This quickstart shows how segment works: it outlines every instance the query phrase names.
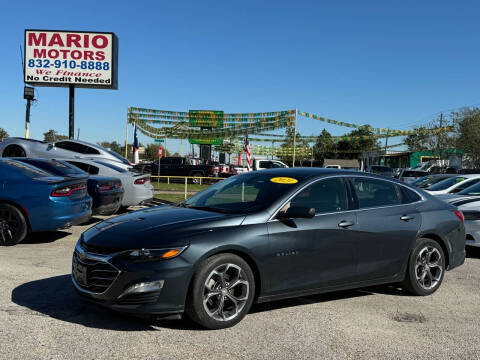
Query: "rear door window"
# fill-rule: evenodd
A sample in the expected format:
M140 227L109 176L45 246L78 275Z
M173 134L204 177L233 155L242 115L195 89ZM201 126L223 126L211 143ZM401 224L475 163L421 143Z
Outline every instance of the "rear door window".
M99 168L97 167L86 163L74 161L68 161L68 163L77 167L91 175L97 175L99 172Z
M352 178L352 182L358 202L359 209L378 207L397 205L401 204L401 200L398 193L397 188L393 183L376 179L364 178Z

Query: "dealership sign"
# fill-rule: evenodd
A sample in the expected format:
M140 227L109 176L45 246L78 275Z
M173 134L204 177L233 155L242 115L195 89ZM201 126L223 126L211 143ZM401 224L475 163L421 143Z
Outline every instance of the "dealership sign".
M25 31L24 78L25 83L38 86L56 86L67 87L117 89L118 40L114 33L80 32L72 31L34 30L26 30Z

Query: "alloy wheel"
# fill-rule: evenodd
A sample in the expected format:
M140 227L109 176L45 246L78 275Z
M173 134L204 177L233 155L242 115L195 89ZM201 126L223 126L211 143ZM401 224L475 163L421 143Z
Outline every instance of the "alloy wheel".
M435 247L431 246L426 246L419 252L416 259L415 268L415 273L417 282L422 288L426 290L430 290L434 288L438 285L441 280L443 272L443 260L440 252Z
M0 243L4 244L4 245L10 242L14 239L21 228L21 222L17 215L14 212L7 208L0 208Z
M204 284L203 305L206 312L210 317L218 321L228 321L234 319L243 309L249 297L250 286L245 273L240 266L231 263L227 263L216 267L208 276Z

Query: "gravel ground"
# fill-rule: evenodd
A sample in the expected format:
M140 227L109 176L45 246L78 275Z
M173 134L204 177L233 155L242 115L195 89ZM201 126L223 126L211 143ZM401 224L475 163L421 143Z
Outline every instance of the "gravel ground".
M447 359L479 359L480 309L480 251L469 251L466 263L461 267L447 273L443 285L434 295L427 297L411 297L392 287L381 287L314 296L255 305L249 315L234 328L215 331L204 331L186 320L152 321L134 319L98 308L79 299L70 282L71 255L77 238L89 225L57 233L36 234L20 245L0 248L0 359L236 359L411 359L424 358Z

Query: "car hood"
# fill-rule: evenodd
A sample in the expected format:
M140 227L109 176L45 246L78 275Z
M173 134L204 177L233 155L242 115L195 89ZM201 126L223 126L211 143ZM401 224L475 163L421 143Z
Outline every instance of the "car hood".
M196 234L203 233L219 227L240 226L245 216L233 215L166 205L140 210L104 221L94 226L83 233L80 240L89 252L110 253L129 249L171 247L188 245Z

